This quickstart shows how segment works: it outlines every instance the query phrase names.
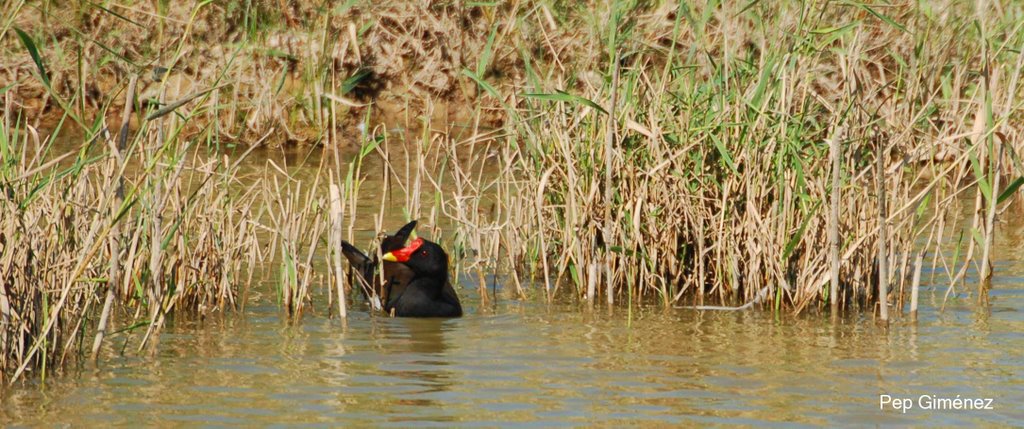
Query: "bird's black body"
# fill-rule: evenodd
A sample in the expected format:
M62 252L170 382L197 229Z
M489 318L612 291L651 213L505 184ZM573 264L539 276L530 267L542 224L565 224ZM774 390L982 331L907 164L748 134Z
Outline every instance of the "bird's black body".
M364 283L364 295L368 295L370 291L381 297L384 303L384 310L400 317L462 317L462 307L457 295L448 278L448 256L440 246L434 243L418 238L408 246L404 245L416 225L416 220L402 227L396 234L384 238L381 243L381 253L384 254L383 269L384 283L379 282L375 275L378 263L375 252L373 257L368 257L349 243L342 241L342 251Z
M414 273L410 281L394 288L388 301L387 309L394 309L395 315L409 317L461 317L463 312L460 301L448 278L448 256L440 246L432 242L418 238L407 247L385 254L384 259L393 258Z

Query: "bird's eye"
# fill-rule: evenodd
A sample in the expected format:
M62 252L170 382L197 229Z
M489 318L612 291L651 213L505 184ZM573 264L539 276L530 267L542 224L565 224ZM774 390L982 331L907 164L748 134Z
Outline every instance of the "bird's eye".
M421 250L420 253L421 256L427 256L427 251L425 250Z

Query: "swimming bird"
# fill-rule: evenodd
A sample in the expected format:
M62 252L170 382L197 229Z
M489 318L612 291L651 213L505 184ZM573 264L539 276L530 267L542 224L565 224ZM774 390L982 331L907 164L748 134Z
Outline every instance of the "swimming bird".
M342 251L364 283L363 294L372 300L369 292L382 298L384 310L399 317L462 317L462 308L458 297L448 278L448 256L438 244L417 237L407 247L405 243L418 223L413 220L393 235L385 237L381 242L383 282L375 275L378 264L375 251L370 258L347 242L342 241ZM378 303L375 308L381 308Z
M460 301L449 280L448 269L448 256L438 244L417 237L403 248L391 251L382 256L382 260L399 263L412 271L413 277L406 283L394 283L387 304L386 309L401 317L461 317L463 313Z

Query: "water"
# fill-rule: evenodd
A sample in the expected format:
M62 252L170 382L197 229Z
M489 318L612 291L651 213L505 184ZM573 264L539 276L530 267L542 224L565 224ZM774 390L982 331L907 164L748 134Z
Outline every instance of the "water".
M623 309L562 307L504 299L491 308L479 308L477 297L463 289L469 315L455 320L387 319L355 311L347 324L312 314L298 325L286 326L272 301L257 294L245 315L170 324L153 356L138 356L130 352L74 374L7 392L1 417L14 426L182 425L449 426L457 423L475 426L495 426L513 423L533 426L753 424L857 425L934 423L944 425L1018 425L1024 422L1024 340L1020 278L1006 276L996 283L991 308L980 310L967 302L956 302L941 313L929 305L916 325L905 319L886 330L865 319L842 320L835 324L818 316L775 320L766 312L702 313L680 310L640 309L630 315ZM961 411L879 410L879 394L913 398L923 395L993 399L994 410ZM943 291L926 290L924 302L941 301ZM126 339L115 335L109 354Z
M326 303L318 300L316 310L295 325L286 324L266 283L249 296L245 313L211 317L205 320L171 320L152 353L136 354L140 334L113 334L106 343L104 361L41 382L37 379L3 392L0 422L7 426L398 426L625 426L765 425L850 426L905 424L1024 426L1024 256L1019 245L1024 240L1023 223L1004 226L995 253L997 274L989 305L979 307L972 296L961 295L941 308L946 285L923 288L921 317L916 324L903 316L884 329L864 314L833 322L821 315L775 317L767 311L701 313L675 309L549 305L537 300L517 301L499 292L496 305L481 307L473 276L460 279L467 317L453 320L390 319L370 316L363 306L354 308L347 323L326 317ZM993 410L921 410L921 395L949 398L992 398ZM882 394L911 400L915 407L904 413L891 407L879 409Z

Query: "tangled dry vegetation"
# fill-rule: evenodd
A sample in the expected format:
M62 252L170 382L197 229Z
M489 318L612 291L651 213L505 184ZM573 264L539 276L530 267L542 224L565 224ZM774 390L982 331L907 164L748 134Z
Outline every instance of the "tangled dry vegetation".
M524 56L526 77L517 91L491 91L506 111L502 177L516 177L483 187L501 191L493 222L460 221L475 241L500 243L480 250L516 263L514 273L532 273L550 295L565 286L587 301L661 302L665 305L755 303L796 309L861 305L887 319L890 306L902 312L924 269L932 273L931 281L949 284L945 296L964 290L967 272L974 267L979 286L969 288L982 300L991 274L991 244L1000 216L1021 182L1020 160L1022 35L1020 5L995 1L975 8L955 1L873 7L852 2L845 5L722 5L708 9L671 4L647 9L618 3L602 15L601 8L574 26L595 31L587 40L603 41L605 48L590 55L606 68L563 73L561 63ZM618 25L601 25L600 17L618 17ZM971 209L964 227L961 204ZM597 72L603 77L588 81L585 74Z
M188 159L184 151L166 155L135 150L146 141L123 151L127 159L85 148L80 152L47 160L45 142L32 132L19 133L15 122L7 122L0 146L0 182L5 195L0 200L0 308L3 321L0 331L0 362L6 378L18 378L24 370L53 368L90 352L95 355L112 325L120 330L142 328L145 342L163 326L166 317L178 308L203 315L235 306L239 289L251 281L251 273L260 251L257 241L253 193L240 191L227 160L215 155L207 159ZM128 163L146 166L136 171L125 171ZM158 147L155 141L148 141L148 147Z
M0 42L0 77L15 95L9 108L24 113L37 127L50 128L55 117L74 100L75 108L96 110L106 102L120 108L121 98L115 97L132 75L141 76L140 97L151 100L162 89L172 101L203 90L218 88L203 104L190 104L189 109L203 112L185 133L211 132L219 139L242 142L254 141L273 129L271 143L323 143L332 124L351 131L352 122L331 123L328 109L358 118L366 102L393 109L420 106L427 97L466 101L477 88L461 74L466 67L491 75L521 77L517 49L540 50L539 40L516 40L519 34L534 34L513 21L521 10L511 6L490 7L467 6L457 2L348 2L342 5L289 2L258 0L194 5L190 3L94 3L72 8L60 7L48 1L8 3L5 7L5 36ZM34 77L38 69L11 28L19 28L35 39L44 55L49 85ZM496 32L503 20L511 20L501 33Z

